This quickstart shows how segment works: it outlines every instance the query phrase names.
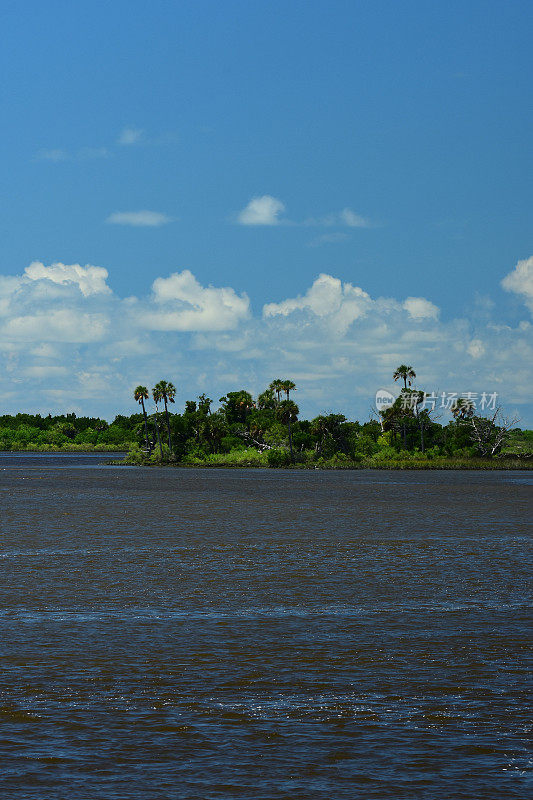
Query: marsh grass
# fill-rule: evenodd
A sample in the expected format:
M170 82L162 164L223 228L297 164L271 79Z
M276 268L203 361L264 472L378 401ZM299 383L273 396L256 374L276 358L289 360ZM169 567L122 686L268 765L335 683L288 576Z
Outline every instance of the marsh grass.
M252 448L237 450L225 454L191 455L180 461L170 460L166 452L162 460L156 452L148 459L139 446L134 445L123 461L115 461L109 462L116 465L159 466L176 466L184 468L277 468L307 470L358 470L365 469L398 470L524 470L533 469L533 458L513 458L501 456L490 458L463 457L459 458L438 456L428 458L420 453L413 453L406 457L384 458L379 454L372 457L352 459L343 454L338 454L329 459L320 458L314 461L302 454L298 454L293 464L288 452L283 450L272 450L260 452Z

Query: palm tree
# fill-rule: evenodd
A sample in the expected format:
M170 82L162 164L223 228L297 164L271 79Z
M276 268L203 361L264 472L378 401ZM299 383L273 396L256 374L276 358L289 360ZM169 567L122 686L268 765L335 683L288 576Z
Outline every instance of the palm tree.
M284 391L285 392L287 401L290 399L289 396L290 391L294 391L296 390L296 386L294 382L290 380L286 380L282 381L282 391Z
M151 443L149 439L148 428L148 421L144 401L149 398L149 393L147 387L140 385L134 390L134 399L141 404L144 418L145 436L146 446L149 455L151 452Z
M280 379L275 379L277 380L272 381L269 387L276 395L278 404L280 403L280 396L282 391L284 391L284 385L283 387L284 382Z
M154 392L157 392L159 399L164 401L166 423L169 449L172 453L171 436L167 403L175 403L175 398L176 390L173 384L164 380L160 380L154 388Z
M407 382L411 387L411 381L416 378L416 374L411 366L409 366L402 364L396 370L393 375L394 382L400 379L404 380L404 388L407 389Z
M281 422L288 425L289 443L291 456L291 460L294 461L294 459L291 426L291 422L296 422L299 411L298 407L292 400L287 400L280 402L276 412Z
M271 409L275 408L276 404L276 400L274 396L274 391L272 388L268 388L258 396L257 402L257 406L259 410Z
M402 379L404 383L404 387L403 391L407 392L407 383L409 383L409 387L411 387L411 382L416 376L414 369L409 365L401 364L395 371L393 375L394 382L395 381ZM404 447L406 447L406 435L405 414L402 414L403 421L402 424L402 435Z
M161 459L163 459L163 452L162 445L159 428L158 417L158 404L162 399L158 385L152 389L152 395L155 405L155 418L154 423L156 435L159 446L160 451Z
M425 451L424 432L426 424L430 422L430 418L428 412L424 407L425 403L425 392L418 390L410 390L411 401L410 405L419 426L420 432L421 449L422 453Z

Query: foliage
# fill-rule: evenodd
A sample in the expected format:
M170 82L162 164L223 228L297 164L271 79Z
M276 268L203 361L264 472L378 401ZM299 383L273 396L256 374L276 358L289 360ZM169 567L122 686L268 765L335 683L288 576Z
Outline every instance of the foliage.
M273 448L267 451L267 460L268 466L273 467L288 467L291 463L291 459L290 454L287 450L279 448Z
M401 365L392 376L403 384L398 399L376 419L363 423L348 420L343 414L324 413L311 420L299 420L299 409L290 396L298 389L290 379L275 379L256 399L245 389L230 391L220 399L220 408L212 409L212 399L203 394L194 400L187 400L180 413L170 413L168 406L175 403L176 389L170 381L158 381L151 393L142 383L133 391L133 398L140 411L128 417L119 414L111 423L101 419L70 414L55 416L21 414L0 417L0 450L84 451L129 451L125 463L153 465L172 463L195 466L343 469L372 468L380 469L489 468L504 468L513 462L528 468L533 454L533 431L512 430L514 421L506 420L498 409L489 417L478 417L467 403L457 402L452 410L453 419L445 425L439 424L425 404L423 391L411 385L417 376L411 366Z
M142 414L135 414L130 417L117 416L111 424L99 418L78 417L75 413L58 416L20 413L16 415L8 415L0 416L0 451L65 451L74 452L93 451L127 451L131 443L138 442L138 429L142 428Z

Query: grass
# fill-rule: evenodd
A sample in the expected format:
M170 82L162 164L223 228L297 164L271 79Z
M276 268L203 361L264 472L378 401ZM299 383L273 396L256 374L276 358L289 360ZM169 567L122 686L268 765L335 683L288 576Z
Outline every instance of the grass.
M347 457L334 456L333 459L292 463L269 463L268 455L251 449L233 451L228 454L211 454L204 458L189 456L182 461L162 461L154 453L151 459L146 459L140 451L134 451L122 461L110 462L116 465L161 466L174 466L184 468L278 468L308 470L357 470L366 469L399 470L533 470L533 459L499 456L490 459L471 457L434 457L430 458L416 457L387 459L373 457L351 460Z

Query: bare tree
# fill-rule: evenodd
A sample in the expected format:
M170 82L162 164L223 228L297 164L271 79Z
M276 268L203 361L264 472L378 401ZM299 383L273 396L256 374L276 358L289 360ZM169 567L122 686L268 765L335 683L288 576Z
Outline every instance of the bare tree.
M481 455L485 457L491 457L497 452L508 437L510 430L521 420L516 416L511 418L503 415L501 407L497 407L491 417L479 417L475 416L468 420L472 428L472 432L471 436Z
M269 444L261 440L263 432L259 430L249 431L245 428L234 431L235 435L241 438L249 445L256 447L261 453L265 451L273 449L276 445Z

